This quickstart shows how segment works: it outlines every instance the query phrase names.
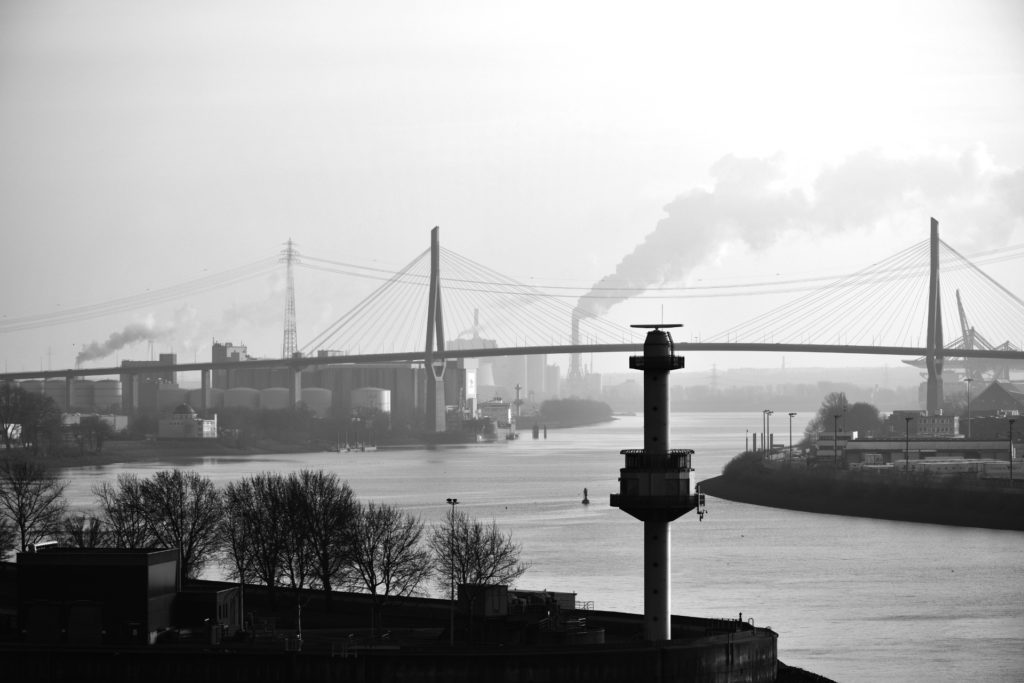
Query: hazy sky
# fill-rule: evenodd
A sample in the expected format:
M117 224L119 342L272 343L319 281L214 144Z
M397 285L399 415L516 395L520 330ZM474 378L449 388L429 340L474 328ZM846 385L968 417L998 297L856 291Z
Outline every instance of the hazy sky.
M8 0L0 5L0 221L3 249L0 360L8 371L68 367L86 345L145 328L158 338L153 349L206 360L211 338L245 343L259 356L280 354L284 288L281 270L226 288L84 319L33 329L24 320L162 288L274 257L289 237L308 255L395 271L429 245L429 229L439 224L445 247L520 280L587 291L595 283L637 283L637 274L654 274L641 286L763 282L854 272L927 237L929 216L939 218L944 240L967 255L1024 245L1024 4L1016 0L804 2L352 2ZM687 334L707 338L766 309L769 300L747 296L709 299L652 299L614 304L604 315L622 324L663 318L684 323ZM373 280L300 269L296 275L300 346L379 284ZM1024 297L1024 256L985 267L1017 296ZM127 345L116 358L149 356L144 343ZM739 360L724 356L700 361L727 366Z

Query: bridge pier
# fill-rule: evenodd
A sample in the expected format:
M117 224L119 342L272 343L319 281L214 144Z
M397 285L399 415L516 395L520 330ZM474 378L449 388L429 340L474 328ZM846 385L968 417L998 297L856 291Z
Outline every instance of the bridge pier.
M296 409L301 400L302 390L302 370L298 367L288 369L291 374L288 382L289 398L289 405L292 410Z
M201 397L200 415L205 420L208 416L209 406L210 378L211 370L205 369L200 371Z
M436 433L443 432L447 429L444 377L445 367L443 321L439 268L440 262L439 227L435 226L431 232L431 265L428 298L428 308L425 353L425 366L427 383L426 390L426 401L427 405L426 424L427 429ZM435 353L439 354L441 358L435 358Z
M942 406L943 394L942 374L943 370L943 337L941 311L939 265L939 248L938 221L931 217L930 248L930 269L928 303L927 337L926 344L927 391L926 406L928 415L936 415Z

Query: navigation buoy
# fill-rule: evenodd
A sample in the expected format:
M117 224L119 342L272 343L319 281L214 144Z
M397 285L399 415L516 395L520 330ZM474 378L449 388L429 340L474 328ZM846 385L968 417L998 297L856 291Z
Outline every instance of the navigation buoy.
M588 493L587 488L584 488L584 492L583 490L584 495L583 497L582 504L587 505L591 504L588 498Z

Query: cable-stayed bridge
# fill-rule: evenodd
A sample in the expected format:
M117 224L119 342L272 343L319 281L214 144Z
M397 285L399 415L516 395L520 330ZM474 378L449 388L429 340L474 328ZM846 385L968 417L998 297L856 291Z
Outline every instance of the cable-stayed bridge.
M440 246L439 231L435 227L430 246L397 272L378 269L371 274L382 283L359 303L300 347L296 346L293 299L285 302L284 349L297 348L297 352L282 358L246 361L248 367L288 367L295 370L318 365L394 362L423 363L442 375L445 361L466 358L539 354L568 354L575 357L569 373L579 372L578 354L640 351L642 336L593 312L602 309L602 297L617 301L643 295L643 289L595 287L582 297L570 287L534 286L516 280ZM676 342L679 352L722 351L889 355L927 366L931 377L939 377L947 359L971 373L985 371L1001 377L1012 364L1024 365L1024 302L939 238L937 222L933 221L930 238L857 272L818 286L786 303L705 339ZM278 258L156 293L167 301L201 287L238 282L264 273ZM1 374L0 379L125 375L125 367L102 367ZM287 265L336 272L356 266L298 254L289 240ZM229 368L231 364L205 362L168 365L169 371L206 371ZM107 303L92 314L131 309L133 297ZM5 324L38 327L52 322L43 315ZM661 288L660 295L687 297L698 288ZM701 291L704 296L730 296L729 286L720 286L717 292ZM808 291L808 281L794 280L780 284ZM943 344L944 330L955 330L955 341Z

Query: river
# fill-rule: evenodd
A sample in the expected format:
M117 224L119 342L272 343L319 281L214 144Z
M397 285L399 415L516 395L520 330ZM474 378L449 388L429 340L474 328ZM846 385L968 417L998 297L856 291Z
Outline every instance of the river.
M821 515L735 503L708 497L708 513L701 523L693 512L672 524L672 613L708 617L744 617L779 633L779 659L839 681L1024 681L1024 533ZM191 466L220 485L262 471L286 472L302 468L331 470L347 480L360 499L395 503L431 522L441 520L447 509L446 498L458 497L460 509L512 532L531 567L518 586L577 593L577 600L593 602L596 609L642 612L641 523L608 504L608 494L616 490L621 448L642 448L642 417L626 417L600 426L549 431L546 439L533 440L527 432L517 442L361 453L323 453L205 458ZM718 475L727 461L744 447L745 430L760 431L761 413L687 413L672 416L672 448L693 448L696 481ZM145 476L175 466L174 461L64 470L71 505L82 510L94 506L92 487L125 471ZM788 442L788 420L776 417L776 442ZM794 439L801 434L810 413L793 419ZM592 504L580 504L585 486Z

